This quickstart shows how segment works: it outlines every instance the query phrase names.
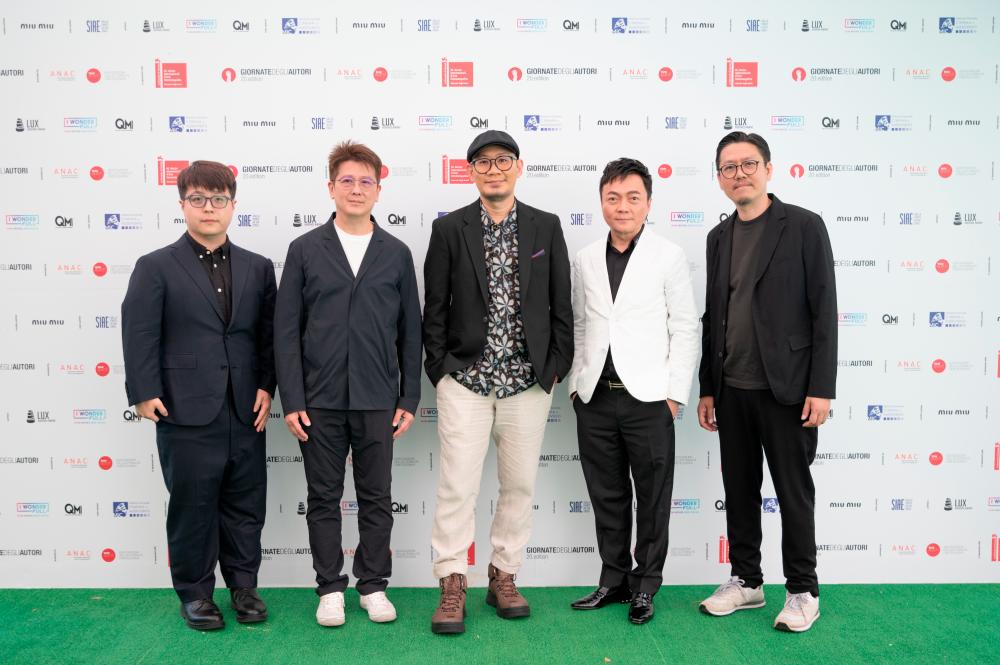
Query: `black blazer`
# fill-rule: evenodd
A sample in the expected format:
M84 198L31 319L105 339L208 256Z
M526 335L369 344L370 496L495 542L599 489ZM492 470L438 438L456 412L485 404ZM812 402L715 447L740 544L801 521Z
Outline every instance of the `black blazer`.
M778 402L789 405L802 403L806 396L834 399L837 368L837 305L833 256L828 233L821 217L801 207L785 204L770 193L771 214L759 243L752 306L753 323L768 384ZM736 212L712 229L707 236L706 260L707 270L706 306L703 318L702 356L699 374L701 396L720 397L728 306L733 227L736 222Z
M269 259L231 244L232 312L228 327L224 322L209 276L184 236L172 244L138 258L121 309L127 397L130 405L160 396L168 412L165 422L187 426L207 425L218 415L231 385L238 419L249 426L254 422L253 406L258 388L274 394L275 384L272 337L272 322L276 289L273 264Z
M291 242L279 286L274 324L277 372L282 404L286 413L314 408L345 410L388 410L400 408L415 414L420 395L421 329L419 300L413 259L407 245L376 225L356 278L334 227L335 212L326 224L303 235Z
M446 374L468 367L479 359L486 344L488 303L489 299L480 205L478 200L434 221L424 268L425 302L424 315L425 369L434 386ZM528 352L539 384L549 393L556 375L561 381L570 372L573 356L573 321L568 253L558 217L517 201L517 208L521 309Z

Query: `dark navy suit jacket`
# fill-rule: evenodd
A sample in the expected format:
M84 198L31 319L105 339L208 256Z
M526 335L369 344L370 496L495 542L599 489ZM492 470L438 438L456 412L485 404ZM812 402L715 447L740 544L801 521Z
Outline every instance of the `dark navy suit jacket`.
M273 316L276 288L272 261L232 244L230 257L232 277L232 314L228 327L205 268L201 265L188 240L182 236L177 242L141 257L136 263L121 308L127 397L130 405L159 396L170 415L163 420L177 425L196 426L209 424L219 412L231 385L238 418L247 425L254 422L253 406L258 388L274 394L276 382L273 355Z
M391 410L399 407L414 414L420 398L421 332L420 305L412 255L405 244L375 224L372 237L355 278L334 226L335 212L326 224L299 237L290 244L278 291L274 325L277 375L284 413L315 408L338 410Z

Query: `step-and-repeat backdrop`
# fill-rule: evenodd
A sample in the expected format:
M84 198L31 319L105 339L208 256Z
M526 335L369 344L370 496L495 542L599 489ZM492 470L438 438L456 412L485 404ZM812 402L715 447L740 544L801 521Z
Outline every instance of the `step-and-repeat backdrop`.
M575 3L558 8L532 3L487 10L391 3L335 9L328 3L247 3L223 10L204 4L17 3L0 15L0 387L0 586L168 586L164 491L152 427L125 403L119 306L137 257L178 238L184 229L175 183L177 172L194 159L222 160L238 172L238 209L229 233L234 242L273 259L279 278L289 241L325 221L333 208L326 189L326 157L333 144L349 137L374 147L386 163L377 220L411 247L420 274L431 225L439 215L476 199L463 159L470 139L484 129L506 129L520 142L525 165L518 198L559 214L571 253L606 234L597 186L604 163L623 155L641 159L654 174L650 227L686 249L698 301L705 296L705 234L733 207L716 186L713 164L715 145L732 128L762 133L773 149L772 192L821 213L832 237L839 294L839 395L815 460L819 578L828 582L997 581L1000 577L1000 296L992 262L1000 257L998 30L995 5L985 2L904 2L891 9L866 3L726 5L681 10L658 3ZM573 412L562 386L553 401L538 476L533 532L520 578L527 585L591 584L599 573L592 512L580 467ZM718 582L729 573L717 438L698 429L691 405L679 420L667 584ZM426 379L416 424L395 447L393 584L434 585L430 542L438 469L435 394ZM301 451L286 429L279 399L267 427L268 496L261 579L264 585L312 585L313 575L304 514L306 493ZM497 481L491 452L478 505L471 581L484 583ZM763 488L764 563L767 581L780 582L780 511L769 479ZM357 540L357 504L349 481L342 504L348 570Z

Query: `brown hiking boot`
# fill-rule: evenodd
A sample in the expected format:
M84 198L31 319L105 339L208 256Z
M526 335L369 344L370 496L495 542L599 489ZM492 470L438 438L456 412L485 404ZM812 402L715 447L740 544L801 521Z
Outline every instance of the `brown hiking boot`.
M434 634L451 634L464 633L465 629L464 620L467 582L466 576L458 573L454 573L440 580L441 595L439 604L432 618L431 629Z
M488 569L489 581L488 592L486 596L486 603L496 608L497 616L507 619L530 616L530 608L527 601L518 590L515 584L515 575L497 569L494 565L490 564Z

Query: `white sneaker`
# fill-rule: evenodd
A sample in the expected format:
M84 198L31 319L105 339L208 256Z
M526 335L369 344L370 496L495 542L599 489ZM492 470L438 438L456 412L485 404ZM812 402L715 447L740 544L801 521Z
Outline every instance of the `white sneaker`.
M762 585L756 588L745 587L745 582L742 578L734 576L725 583L719 586L714 593L700 604L699 609L704 613L716 616L725 616L739 610L763 607L766 604Z
M808 592L793 594L786 592L786 601L783 609L777 616L774 623L774 627L779 630L793 632L803 632L809 629L819 616L819 599Z
M331 627L345 624L345 604L343 592L331 592L320 597L319 604L316 613L316 618L319 625Z
M381 623L394 621L397 617L395 607L387 597L385 592L380 592L382 591L360 596L360 604L361 608L367 610L369 619L374 622Z

